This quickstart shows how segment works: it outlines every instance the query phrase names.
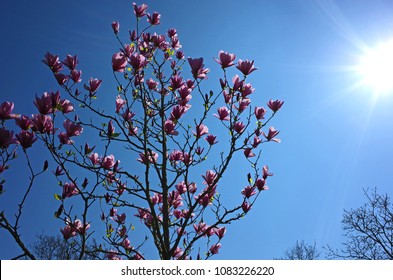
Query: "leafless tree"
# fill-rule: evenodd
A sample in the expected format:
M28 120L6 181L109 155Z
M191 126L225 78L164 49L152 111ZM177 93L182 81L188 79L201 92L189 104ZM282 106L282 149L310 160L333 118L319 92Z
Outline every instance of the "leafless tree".
M292 247L288 248L284 253L284 257L280 258L282 260L313 260L318 259L321 253L318 250L315 242L312 244L308 244L303 240L299 241L296 241L296 244Z
M343 248L339 250L335 250L328 246L328 258L356 259L375 260L389 259L393 259L393 208L388 194L378 194L376 188L371 191L364 190L366 201L364 205L356 209L344 210L342 224L346 239L343 243Z

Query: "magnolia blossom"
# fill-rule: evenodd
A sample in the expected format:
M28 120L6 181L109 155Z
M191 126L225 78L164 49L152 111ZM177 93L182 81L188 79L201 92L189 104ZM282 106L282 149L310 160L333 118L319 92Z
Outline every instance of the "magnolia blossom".
M113 154L112 154L108 156L106 156L104 157L101 162L101 165L103 168L108 170L112 168L115 164L116 163L115 158Z
M62 63L68 68L72 71L73 69L74 71L78 63L78 60L76 55L74 56L68 54L65 59L64 59Z
M244 201L241 206L243 211L245 212L243 213L245 213L249 212L251 208L251 204L250 204L246 201Z
M12 118L12 117L16 115L11 114L12 111L14 107L14 103L12 102L3 102L0 106L0 120L4 120Z
M140 157L136 160L144 164L151 163L156 163L158 158L158 154L156 152L152 151L148 151L147 153L147 157L144 153L140 153L139 156Z
M266 112L266 111L267 110L262 107L255 107L254 112L256 119L259 120L264 119L264 116Z
M250 74L254 71L258 69L254 67L254 60L250 61L248 60L242 61L244 60L239 60L238 63L239 64L235 67L238 69L242 72L244 76L246 76Z
M87 90L92 94L93 94L97 91L100 86L102 82L102 80L90 78L89 83L87 86L85 83L84 88Z
M203 58L199 58L193 59L189 57L188 60L188 61L190 65L192 74L195 79L205 79L207 74L210 70L209 68L204 69Z
M216 140L216 136L215 136L211 134L210 134L206 136L205 139L211 146L217 143L219 142L217 141Z
M143 4L139 6L134 2L133 1L134 13L138 19L139 18L142 17L146 15L146 11L148 7L146 4Z
M33 132L22 130L19 134L15 135L16 138L18 143L25 149L26 149L32 146L32 144L38 139L35 137L35 133Z
M284 102L285 101L275 100L276 101L270 100L267 104L268 106L274 113L278 111L282 106Z
M76 186L73 182L67 182L63 184L63 188L62 197L63 199L71 197L79 193L79 192Z
M111 25L114 33L116 36L119 32L120 25L119 22L115 21L114 23L113 21Z
M44 60L41 61L46 64L50 68L53 73L57 73L61 71L62 69L62 64L59 60L59 56L57 55L49 54L51 53L47 52L44 57Z
M234 65L234 61L236 57L236 55L232 54L230 54L221 50L218 55L219 58L218 59L214 58L216 62L220 64L222 68L226 68Z
M221 249L221 244L219 243L213 245L210 247L210 251L212 255L220 253L219 252L220 247Z
M219 114L214 114L214 116L218 118L222 121L229 121L230 119L230 110L229 110L224 106L219 108L218 107L217 112Z
M195 137L198 138L199 138L204 135L208 133L208 127L203 124L201 124L196 126L196 131L193 131Z
M120 95L119 94L116 98L116 113L119 113L120 111L124 106L126 102L126 101L122 99Z
M121 52L120 52L113 54L112 59L112 68L114 72L124 72L127 65L127 59L125 55Z
M247 198L249 198L257 193L255 190L255 187L251 186L248 186L244 188L241 192L241 194L245 196Z
M177 135L179 134L178 131L175 130L175 126L176 126L174 122L171 120L166 120L164 126L164 130L166 134L171 135Z
M3 149L7 148L10 144L14 144L17 143L17 142L14 137L14 132L9 130L3 129L5 128L0 128L0 148L4 148Z
M153 12L153 14L152 15L148 14L147 15L147 21L152 25L158 25L160 24L160 20L161 16L158 12Z
M280 139L276 138L273 138L279 134L279 130L274 129L274 127L270 127L269 130L268 134L267 135L263 132L262 132L265 138L269 141L280 142Z

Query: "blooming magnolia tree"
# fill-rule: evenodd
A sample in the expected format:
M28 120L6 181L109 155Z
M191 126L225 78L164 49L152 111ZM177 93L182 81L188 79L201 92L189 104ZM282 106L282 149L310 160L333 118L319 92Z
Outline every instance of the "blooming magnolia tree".
M112 55L112 66L117 94L112 106L99 107L101 79L91 78L83 83L77 56L67 55L64 60L48 52L43 61L50 69L64 93L47 92L33 101L39 112L30 116L13 114L13 102L3 102L0 107L0 147L1 153L0 172L2 176L13 171L7 170L16 155L17 149L21 149L27 160L30 182L16 214L12 219L3 212L0 213L0 227L9 232L23 251L22 255L34 259L35 257L24 244L19 232L22 210L37 177L48 169L48 160L38 172L32 168L28 149L36 142L42 142L50 154L53 173L61 189L61 193L54 195L59 204L54 216L64 223L60 230L64 238L80 259L90 256L113 259L144 259L143 246L146 242L153 242L161 259L206 259L219 252L222 238L226 235L226 225L243 217L250 211L262 191L267 190L266 181L271 174L267 166L261 163L261 143L280 140L276 138L279 130L265 127L282 105L284 101L268 101L267 105L270 110L250 104L254 89L247 79L256 69L252 60L237 60L235 55L221 50L215 60L222 71L216 93L202 89L203 81L208 78L209 69L205 68L203 58L185 58L176 29L169 29L165 35L149 32L160 23L161 14L147 12L147 6L133 3L137 27L130 32L125 44L120 37L118 21L111 24L121 50ZM238 188L239 198L229 205L222 200L227 190L220 182L236 154L240 154L249 170L244 175L244 185L231 187L231 193ZM13 119L21 132L8 128ZM85 141L83 135L97 135L97 139ZM1 182L1 193L8 187L4 178ZM213 134L221 126L227 133ZM229 78L230 68L237 74ZM77 107L80 112L87 111L88 115L77 114ZM214 155L216 160L212 162L207 158ZM141 223L148 230L143 233ZM137 241L141 235L146 235L142 240Z

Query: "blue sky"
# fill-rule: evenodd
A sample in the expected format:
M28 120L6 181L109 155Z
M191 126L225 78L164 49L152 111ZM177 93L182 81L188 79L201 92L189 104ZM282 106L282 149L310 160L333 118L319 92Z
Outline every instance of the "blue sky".
M284 106L271 123L279 130L282 143L265 145L263 149L263 163L267 163L274 174L269 183L270 190L264 193L246 218L229 226L227 235L223 238L219 259L270 259L282 256L284 250L301 240L321 246L327 244L338 248L343 239L340 222L344 208L359 207L364 201L363 188L377 187L379 191L392 195L391 182L393 151L391 146L393 135L392 116L393 94L376 96L371 88L359 86L360 75L350 69L357 64L365 48L393 39L393 4L390 0L358 1L309 0L183 1L146 1L150 10L162 13L161 33L172 27L177 29L186 56L204 57L206 66L211 69L210 78L205 84L205 89L219 90L217 81L220 69L213 59L221 49L236 54L238 58L255 60L255 64L259 69L250 76L250 81L256 90L252 98L256 104L265 104L270 99L286 100ZM32 102L35 95L58 88L50 73L41 60L46 51L61 54L78 54L85 79L91 76L104 79L102 92L111 90L112 76L110 63L111 55L119 49L110 25L115 20L120 21L122 38L127 38L127 30L133 26L132 1L125 0L111 1L19 1L3 0L0 5L0 21L2 74L0 80L1 101L14 101L16 112L30 114L36 112ZM26 205L29 210L24 218L22 232L27 244L34 239L34 233L56 233L61 225L52 215L57 205L50 186L41 181ZM5 177L16 182L0 199L0 210L16 206L14 202L20 193L17 185L23 185L23 180L14 178L20 172L14 166ZM15 257L19 252L4 231L0 231L0 259ZM240 191L245 181L237 177L247 173L235 174L240 167L235 166L222 182L229 190ZM36 150L34 159L39 164L44 160Z

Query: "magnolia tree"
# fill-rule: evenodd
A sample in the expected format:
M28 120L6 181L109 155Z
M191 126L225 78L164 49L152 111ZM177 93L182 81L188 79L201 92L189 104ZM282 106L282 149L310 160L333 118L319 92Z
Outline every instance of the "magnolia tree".
M33 100L38 112L30 116L13 114L14 103L2 102L0 109L0 145L1 153L0 176L17 171L9 168L19 148L26 157L30 180L15 215L6 215L4 211L0 213L0 226L12 236L22 250L22 255L34 259L34 255L23 242L19 231L22 212L37 177L48 169L48 161L37 172L30 162L29 147L41 141L50 154L51 169L61 189L61 193L55 195L59 205L54 216L64 224L59 231L80 260L88 256L113 259L144 259L143 244L153 242L160 259L206 259L219 252L227 225L244 217L252 208L261 192L268 189L265 181L273 174L261 162L261 144L270 141L279 142L277 129L265 127L283 104L281 100L267 101L269 110L252 104L251 99L254 89L248 81L249 75L256 70L254 61L237 59L235 55L221 50L215 60L222 71L216 93L201 88L210 70L205 68L203 58L185 58L176 29L169 29L164 35L150 32L160 21L161 16L158 12L147 13L147 5L133 4L136 21L135 28L127 34L127 43L121 39L118 22L112 22L113 31L120 44L120 50L112 55L112 67L117 95L111 107L99 104L101 79L91 78L82 83L82 72L78 67L78 56L67 55L63 61L57 56L47 52L43 61L53 74L63 92L46 92ZM222 198L230 190L219 184L234 159L242 158L244 162L236 162L246 167L243 186L232 186L230 191L238 193L238 199L231 199L232 206ZM3 178L0 189L3 195L8 186ZM82 137L88 133L98 138L86 140ZM13 122L21 129L14 131L9 128ZM141 222L147 230L137 234ZM209 161L207 156L215 156L215 161ZM229 70L234 72L229 78ZM125 162L119 158L128 158Z

